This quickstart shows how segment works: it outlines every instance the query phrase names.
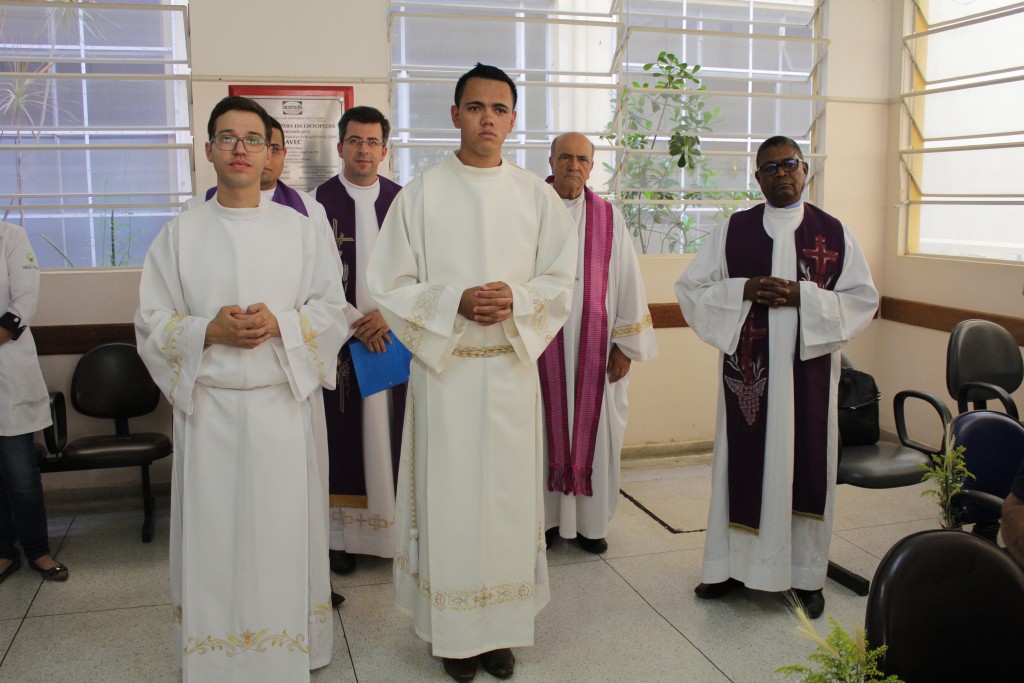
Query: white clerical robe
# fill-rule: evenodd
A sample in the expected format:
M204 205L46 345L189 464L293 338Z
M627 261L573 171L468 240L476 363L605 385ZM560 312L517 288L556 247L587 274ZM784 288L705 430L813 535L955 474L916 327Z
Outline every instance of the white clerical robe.
M549 601L543 528L542 465L543 438L542 407L536 361L568 316L577 250L576 228L555 192L535 176L507 161L495 168L470 168L453 155L406 186L392 204L368 267L368 286L390 327L414 354L404 426L396 518L395 592L398 608L413 617L416 633L431 644L435 656L463 658L499 648L533 645L535 615ZM497 281L508 283L513 293L512 317L501 324L482 326L456 313L464 289Z
M605 538L618 501L621 450L628 416L628 387L631 374L613 384L606 381L595 443L592 478L593 496L576 496L545 490L546 528L558 527L560 537L574 540L578 534L591 539ZM620 211L613 207L614 226L606 298L608 321L608 353L615 344L631 361L641 361L656 357L658 350L636 252ZM586 214L585 197L582 193L579 198L562 200L579 227L579 246L576 279L571 313L563 329L565 353L567 413L570 444L574 421L576 377L579 360L579 345L583 306L584 257L586 242ZM545 472L548 466L547 442L545 441Z
M324 404L322 391L318 390L311 393L308 399L314 438L315 449L307 453L308 485L310 489L317 488L308 492L309 509L308 513L310 538L324 538L323 545L318 540L309 544L308 566L310 571L309 587L311 591L310 604L314 604L321 598L316 593L325 581L330 584L329 565L323 561L323 549L329 546L329 456ZM322 237L326 249L331 256L340 275L344 274L343 267L335 245L334 235L323 206L308 193L295 189L304 206L308 218L315 232ZM329 621L326 626L317 620L310 623L311 642L323 644L311 659L311 667L316 668L324 666L330 662L332 645L331 629L334 625ZM215 200L216 193L208 201L204 192L187 201L181 208L182 213ZM261 204L271 204L277 185L261 192ZM326 374L322 385L329 389L334 389L337 374L332 370ZM359 317L353 315L353 308L346 303L345 312L349 324ZM337 359L332 362L332 367L336 367ZM346 334L345 341L351 333L350 329Z
M387 390L362 398L362 416L363 457L367 504L366 508L332 507L330 513L330 549L389 558L394 556L395 482L392 460L391 431L392 415L390 395L392 391ZM339 174L336 179L352 199L355 207L357 261L355 291L356 307L348 306L349 324L379 309L367 290L365 265L373 252L380 230L375 209L380 190L379 180L368 186L355 185Z
M264 201L258 208L230 209L213 200L180 215L165 226L149 250L143 270L136 327L140 353L154 379L173 405L175 457L172 478L171 585L177 620L177 650L185 681L256 681L279 682L308 681L308 670L329 663L332 643L330 588L326 567L326 533L310 532L309 509L325 509L326 501L309 501L323 490L309 465L316 453L308 399L334 371L335 356L348 332L338 269L309 220L289 208ZM264 301L277 318L282 335L249 350L218 344L204 346L205 329L223 305L247 306ZM313 560L325 565L322 573L309 570Z
M824 586L832 528L838 447L837 394L841 347L870 323L879 302L866 262L852 234L844 226L845 250L842 271L833 291L821 289L812 281L800 281L800 306L769 309L769 349L766 449L759 534L728 527L728 448L723 387L720 382L712 475L712 491L701 581L711 583L736 578L755 590L780 591L792 588L815 590ZM823 520L792 514L792 496L794 433L793 364L795 353L804 361L831 353L831 374L827 437L827 493ZM728 221L709 235L696 257L674 286L687 323L701 339L728 355L735 353L743 323L752 304L742 299L746 278L729 278L725 255ZM773 242L771 276L798 281L794 233L804 217L803 203L783 210L766 204L763 225Z

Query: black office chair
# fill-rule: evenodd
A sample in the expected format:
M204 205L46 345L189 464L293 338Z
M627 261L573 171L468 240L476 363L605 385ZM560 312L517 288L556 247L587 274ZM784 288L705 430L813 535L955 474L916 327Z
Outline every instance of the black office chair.
M986 410L975 410L958 415L951 424L950 434L956 446L964 446L964 464L973 476L963 482L963 493L956 502L962 504L961 523L974 525L973 532L995 543L1000 526L1001 506L1024 459L1024 425L1004 413Z
M927 393L910 390L904 390L896 394L893 400L893 407L898 439L898 443L880 441L874 444L845 447L840 444L840 452L837 470L837 483L872 489L882 489L909 486L921 483L923 474L922 465L931 465L931 455L942 452L945 427L953 417L945 404ZM920 442L910 437L906 422L905 408L907 401L912 399L924 401L935 411L938 421L935 431L936 439L934 446ZM869 580L842 566L830 561L827 570L827 576L861 596L868 595ZM842 361L845 367L853 367L845 353Z
M150 542L153 534L153 497L150 484L149 467L151 463L172 453L171 439L160 433L129 433L128 419L151 413L158 405L160 393L133 345L124 343L111 343L94 348L82 356L75 369L71 384L71 404L78 412L89 417L113 419L116 433L109 435L80 437L60 447L61 436L50 437L45 431L48 455L40 461L40 471L51 472L138 466L141 470L144 517L142 542ZM56 435L67 433L64 421L55 419Z
M874 574L866 607L865 626L869 647L887 646L878 664L885 675L897 675L907 683L932 683L936 681L1019 681L1024 667L1024 648L1020 648L1020 630L1024 612L1024 571L1003 551L980 537L959 531L935 529L915 533L897 542L885 555Z
M958 323L951 333L947 349L946 383L949 394L958 403L958 412L962 413L968 411L968 403L973 404L973 409L986 409L987 400L995 399L1001 402L1007 414L1019 420L1017 408L1010 395L1019 388L1024 380L1024 363L1017 341L1005 328L986 320L970 319Z

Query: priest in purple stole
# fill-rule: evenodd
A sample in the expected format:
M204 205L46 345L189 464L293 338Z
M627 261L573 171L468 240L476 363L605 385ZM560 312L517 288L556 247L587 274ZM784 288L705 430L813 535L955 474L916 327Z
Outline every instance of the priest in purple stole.
M582 549L599 554L607 550L606 534L619 497L620 454L628 415L627 392L631 360L647 360L657 355L657 346L635 248L620 212L585 186L593 166L593 144L580 133L567 133L554 139L549 160L553 175L548 179L576 222L579 232L578 264L572 306L568 320L538 361L545 412L546 451L545 528L549 546L558 534L567 539L577 539Z
M393 534L396 484L405 398L405 384L361 399L348 342L343 348L339 361L337 389L324 392L330 466L330 567L338 574L354 570L356 553L391 558L394 554ZM315 192L316 199L325 208L343 267L343 280L354 336L373 353L386 353L390 344L389 330L366 288L365 269L387 211L401 187L377 174L378 165L386 158L390 124L376 108L361 106L346 110L339 122L338 152L343 162L343 172L320 185Z
M865 260L852 234L836 218L801 200L809 169L796 142L780 135L765 141L757 151L755 176L767 202L737 213L708 237L692 263L676 283L676 293L688 324L702 340L722 351L710 505L701 584L694 589L699 598L715 599L740 586L766 591L794 590L812 619L824 610L823 593L832 528L838 445L837 396L841 348L870 323L879 301Z

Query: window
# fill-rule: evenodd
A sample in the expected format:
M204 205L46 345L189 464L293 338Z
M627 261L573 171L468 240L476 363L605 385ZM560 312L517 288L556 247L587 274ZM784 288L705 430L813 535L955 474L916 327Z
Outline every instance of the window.
M193 194L191 129L189 114L189 72L185 7L151 1L133 0L133 4L65 2L0 2L0 219L24 225L43 268L128 266L141 264L151 239L176 212L180 201Z
M828 42L819 36L824 3L811 0L770 1L708 0L465 0L458 2L407 0L391 2L393 137L394 170L399 182L407 182L459 144L449 116L455 80L478 60L502 67L518 83L520 100L516 128L505 142L506 157L540 176L548 175L549 142L559 133L577 129L598 143L590 185L621 207L642 253L683 253L695 251L704 236L730 212L760 198L753 176L753 157L762 139L781 133L800 141L811 166L812 196L820 176L824 155L818 130L824 119L822 66ZM681 169L670 150L673 138L700 138L690 165ZM674 83L683 80L686 89L657 88L658 81ZM695 81L680 74L683 64Z
M904 40L906 86L901 97L904 116L903 136L900 153L904 177L903 193L908 253L1019 261L1024 260L1024 193L1020 179L1024 161L1024 126L1019 115L1024 93L1024 4L995 0L917 0L907 0L907 25Z

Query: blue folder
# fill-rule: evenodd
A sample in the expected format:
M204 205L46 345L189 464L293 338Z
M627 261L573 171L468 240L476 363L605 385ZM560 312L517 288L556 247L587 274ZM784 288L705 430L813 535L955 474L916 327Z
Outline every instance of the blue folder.
M397 385L406 383L409 377L412 354L397 339L391 331L386 334L391 343L385 343L385 353L373 353L360 341L353 338L349 344L355 372L361 396L364 398Z

